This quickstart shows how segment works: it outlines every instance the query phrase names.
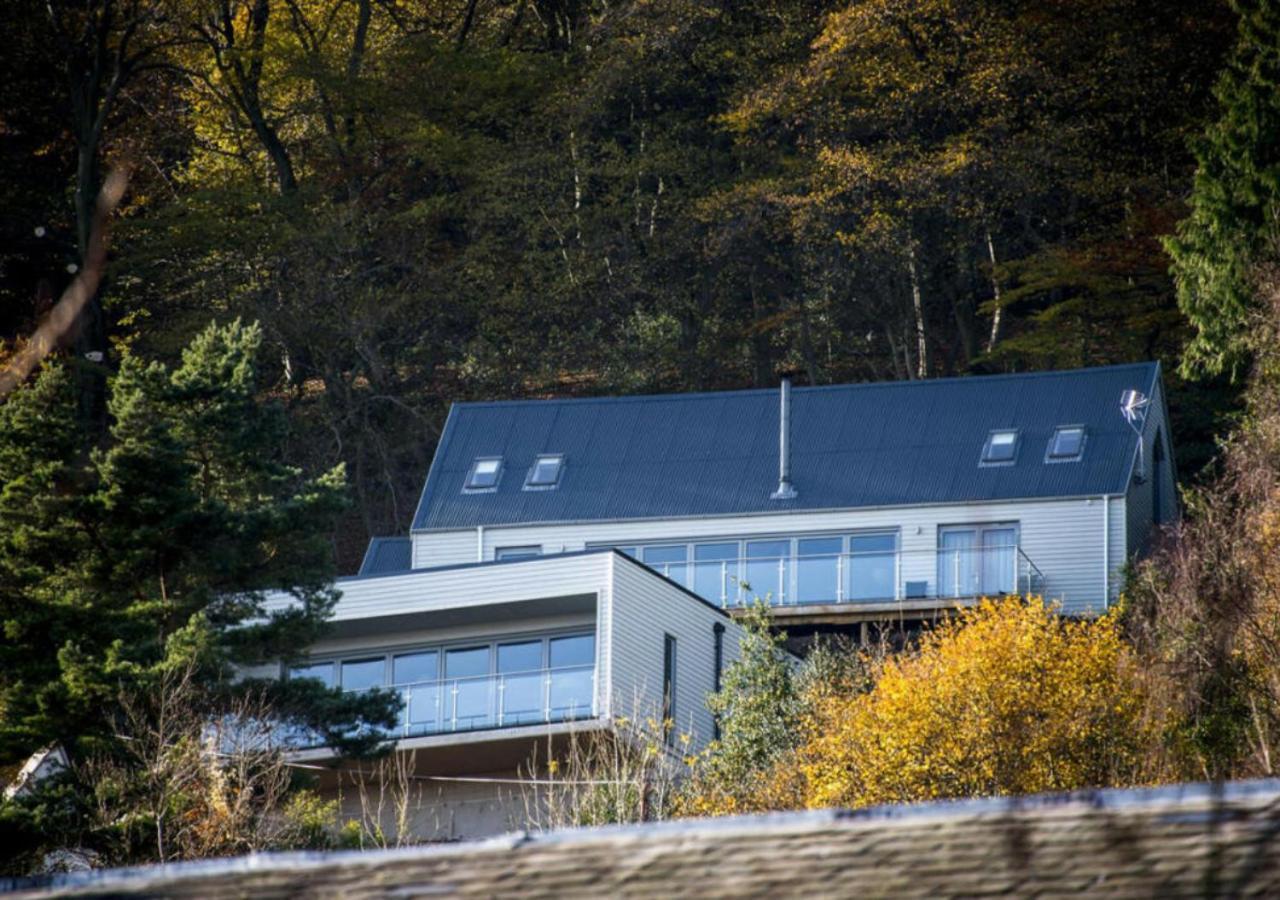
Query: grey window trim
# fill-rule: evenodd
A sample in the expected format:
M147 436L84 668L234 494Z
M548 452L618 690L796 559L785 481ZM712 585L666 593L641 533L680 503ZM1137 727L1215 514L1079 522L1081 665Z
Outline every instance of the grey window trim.
M364 650L323 654L303 662L299 667L326 664L331 666L331 679L334 685L340 687L341 664L345 662L366 661L381 658L384 663L383 689L393 687L394 657L429 652L438 652L436 680L444 680L444 663L446 651L485 647L489 650L489 675L496 675L497 646L501 644L542 641L542 668L549 666L550 641L558 638L591 636L595 642L593 665L599 662L599 638L597 628L582 626L523 633L505 634L491 637L482 635L439 642L391 647L368 648ZM294 678L291 667L286 670L286 678Z
M555 490L559 485L563 477L566 461L565 455L557 452L552 454L540 454L536 456L526 475L523 490L530 491L544 491ZM548 460L556 461L555 478L551 482L539 483L534 483L533 478L539 464Z
M1012 466L1016 464L1021 442L1021 433L1019 428L996 428L990 430L984 443L979 462L979 467L989 467ZM989 459L993 441L996 435L1013 434L1012 454L1010 458L997 460Z
M1088 428L1082 424L1068 424L1056 426L1046 446L1044 462L1048 464L1071 463L1081 461L1088 439ZM1072 430L1080 430L1080 444L1076 453L1071 455L1054 455L1053 450L1060 433Z
M543 555L542 545L516 545L495 548L494 561L506 559L512 560L517 559L535 558ZM504 554L516 554L512 555L503 556Z
M505 467L503 458L499 456L479 456L474 459L464 482L463 493L489 493L496 492L501 482ZM490 486L474 486L473 482L478 468L483 462L497 462L497 467L494 477L494 483Z

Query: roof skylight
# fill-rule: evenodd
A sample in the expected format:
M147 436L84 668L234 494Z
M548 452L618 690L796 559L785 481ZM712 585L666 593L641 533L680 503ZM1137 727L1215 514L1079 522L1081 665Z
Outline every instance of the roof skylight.
M984 446L981 459L981 465L1010 465L1014 463L1016 458L1018 439L1018 431L1014 429L1002 429L991 431Z
M1056 428L1047 448L1046 461L1051 462L1061 462L1076 461L1082 458L1083 449L1085 441L1085 427L1074 425L1072 426L1060 426Z
M475 460L470 470L464 485L464 491L492 491L496 489L501 476L502 462L501 457L482 457Z
M528 490L549 490L557 487L563 467L564 459L563 455L557 454L538 455L529 470L524 487Z

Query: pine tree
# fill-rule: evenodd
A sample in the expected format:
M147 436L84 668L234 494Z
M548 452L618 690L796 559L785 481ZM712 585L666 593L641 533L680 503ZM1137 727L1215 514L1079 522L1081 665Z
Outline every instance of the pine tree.
M1215 90L1220 116L1193 147L1199 164L1190 201L1191 213L1180 225L1177 236L1166 240L1178 285L1180 306L1198 331L1186 351L1184 366L1188 372L1236 372L1250 352L1250 317L1256 308L1254 279L1261 263L1276 258L1280 239L1280 4L1272 0L1237 0L1235 5L1240 17L1237 43Z
M284 722L314 730L336 745L357 753L376 744L376 726L392 724L396 702L390 694L358 699L325 689L317 682L247 681L238 677L249 666L295 661L322 632L335 600L330 535L346 501L341 467L313 479L279 460L286 422L278 405L260 400L254 371L261 331L238 323L209 328L191 343L174 369L128 356L109 383L110 428L102 446L86 447L75 423L74 381L63 366L52 365L0 407L0 671L0 762L12 762L55 740L79 755L109 747L120 696L153 689L164 672L195 666L210 711L249 690L264 692ZM266 590L288 590L296 601L286 613L264 613Z

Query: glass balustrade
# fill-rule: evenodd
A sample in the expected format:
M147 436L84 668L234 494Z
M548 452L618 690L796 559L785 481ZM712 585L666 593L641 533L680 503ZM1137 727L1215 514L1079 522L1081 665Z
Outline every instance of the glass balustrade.
M733 554L739 545L728 543L693 545L691 559L678 555L671 546L661 547L661 554L642 555L649 566L719 606L745 605L759 598L775 606L885 602L914 599L951 598L1039 593L1046 587L1040 570L1014 541L1011 529L992 529L943 531L938 550L898 550L895 534L860 535L849 538L850 551L842 551L842 538L803 538L792 541L744 541L745 556Z
M589 717L594 714L594 665L579 665L556 668L448 678L390 685L389 689L400 693L403 703L400 721L393 734L403 737L557 722Z

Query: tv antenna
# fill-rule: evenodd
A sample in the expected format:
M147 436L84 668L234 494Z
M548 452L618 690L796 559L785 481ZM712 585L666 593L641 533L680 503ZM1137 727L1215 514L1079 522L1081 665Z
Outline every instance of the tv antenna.
M1147 412L1151 402L1149 398L1136 389L1128 389L1122 392L1120 403L1122 416L1138 437L1138 463L1136 479L1140 484L1145 477L1143 434Z

